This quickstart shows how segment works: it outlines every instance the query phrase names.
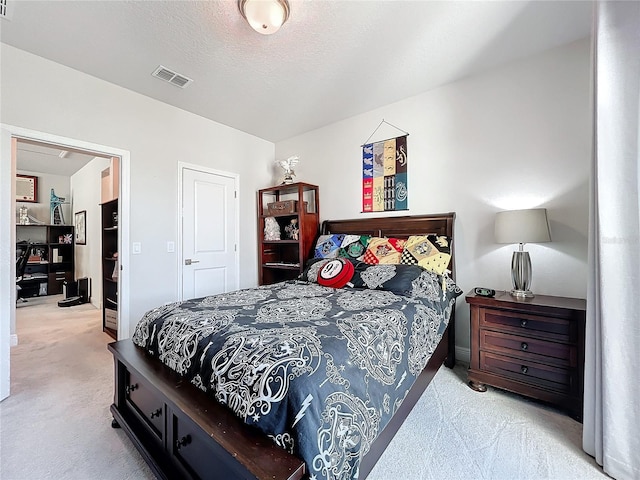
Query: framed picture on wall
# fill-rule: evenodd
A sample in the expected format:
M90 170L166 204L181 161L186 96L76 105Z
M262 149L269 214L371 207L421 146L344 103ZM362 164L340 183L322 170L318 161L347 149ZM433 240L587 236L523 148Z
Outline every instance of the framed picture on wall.
M16 174L16 202L26 202L37 203L38 201L37 195L38 177L26 175Z
M86 210L75 213L75 241L76 245L86 245Z

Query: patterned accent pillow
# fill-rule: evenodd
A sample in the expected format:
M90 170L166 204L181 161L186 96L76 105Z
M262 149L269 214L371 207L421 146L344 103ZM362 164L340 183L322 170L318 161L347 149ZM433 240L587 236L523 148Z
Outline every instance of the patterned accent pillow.
M363 262L370 264L401 264L401 255L406 241L401 239L393 238L372 237L370 240L363 258Z
M426 235L421 236L410 236L406 242L403 249L400 263L408 265L419 265L427 270L440 275L444 274L448 268L451 257L451 240L448 236Z
M411 293L413 289L413 283L425 270L421 267L416 265L384 264L373 265L360 262L355 262L355 271L351 280L351 284L355 287L389 291L396 294L406 295Z
M463 293L463 292L449 276L442 276L423 269L423 273L413 282L413 287L409 295L417 298L425 298L433 302L443 302L443 306L455 304L455 299Z
M307 281L313 283L318 283L318 276L319 272L326 263L327 263L332 259L313 258L308 260L304 270L299 276L298 279L303 281Z
M371 237L370 235L345 235L338 253L338 257L342 257L362 261Z
M341 246L345 236L344 234L333 234L331 235L320 235L316 243L314 254L314 258L337 258Z

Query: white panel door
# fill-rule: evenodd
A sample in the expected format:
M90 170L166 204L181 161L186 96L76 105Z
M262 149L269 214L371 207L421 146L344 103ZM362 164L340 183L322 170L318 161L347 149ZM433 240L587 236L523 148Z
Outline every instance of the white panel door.
M196 298L236 290L239 283L238 275L237 242L237 233L238 212L236 194L236 177L192 169L184 167L182 173L182 299Z

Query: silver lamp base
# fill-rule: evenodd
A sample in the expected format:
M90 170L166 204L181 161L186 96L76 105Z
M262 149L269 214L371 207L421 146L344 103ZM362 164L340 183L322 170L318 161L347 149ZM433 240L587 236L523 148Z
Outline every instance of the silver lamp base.
M535 296L529 289L531 284L532 272L530 257L528 252L520 250L513 252L511 269L513 288L510 293L513 296L517 298L529 298Z
M513 289L510 291L510 295L517 298L529 298L534 297L534 295L531 291L527 290L526 291Z

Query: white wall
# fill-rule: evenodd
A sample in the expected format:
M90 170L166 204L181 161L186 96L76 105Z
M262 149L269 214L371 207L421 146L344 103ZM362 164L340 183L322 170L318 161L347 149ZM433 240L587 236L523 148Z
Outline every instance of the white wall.
M122 149L130 152L131 207L130 216L130 241L142 243L142 254L130 256L130 315L132 328L145 311L158 305L178 298L177 283L178 270L177 253L166 253L166 241L176 241L178 224L177 200L177 162L181 161L239 174L239 208L241 220L239 250L241 287L257 285L256 190L270 185L270 166L274 157L274 147L272 143L146 97L4 44L0 44L2 99L0 118L2 123ZM7 171L10 167L8 160L3 158L0 168ZM166 87L179 96L181 91L167 83Z
M99 205L101 198L101 172L110 165L110 159L97 157L71 176L70 181L71 185L72 203L73 214L82 211L86 211L86 245L75 245L75 279L86 277L91 280L91 303L98 308L101 308L102 292L101 217L101 210Z
M15 196L15 163L9 160L16 154L16 140L12 139L9 131L5 129L0 129L0 150L2 154L0 158L0 299L0 401L9 395L10 385L9 366L10 358L10 343L11 329L15 322L15 310L14 306L16 299L15 274L15 247L16 235L14 202ZM5 158L7 150L9 154L9 159ZM2 65L0 61L0 72Z
M51 224L51 210L50 205L51 189L53 189L56 196L65 199L62 207L64 223L68 225L73 225L73 220L71 213L71 202L70 177L63 175L46 174L38 172L29 171L20 169L18 160L18 167L15 173L34 176L38 177L37 197L38 203L22 202L16 202L16 220L19 216L19 207L24 206L28 207L28 214L32 216L38 220L47 224Z
M457 211L456 246L458 282L465 291L478 284L503 290L510 287L509 265L512 247L493 243L493 215L498 210L542 206L549 210L553 243L528 246L533 262L533 290L538 293L585 297L586 286L588 167L590 154L589 41L581 41L454 83L276 144L277 158L298 154L297 179L320 185L321 218L361 218L360 147L383 118L409 132L409 211L398 214L416 214ZM241 288L257 284L255 191L276 182L273 169L274 147L271 143L183 111L1 43L2 65L2 100L0 120L4 123L131 151L131 242L142 242L142 254L131 257L131 315L135 320L150 308L178 297L176 255L165 252L166 241L177 238L177 164L179 160L240 174L240 213L242 220L240 230L240 268ZM457 334L459 346L468 347L468 308L459 301ZM372 141L398 133L381 129ZM10 171L9 161L2 159L3 176Z
M385 214L361 214L361 146L383 119L408 132L408 153L409 211L397 212L398 216L456 211L455 238L457 282L465 292L476 286L510 290L510 257L515 247L495 244L493 237L494 213L501 210L536 207L547 207L553 243L527 246L533 262L533 292L585 298L587 275L588 177L591 146L590 115L590 43L585 40L507 65L343 121L276 144L276 158L285 158L296 153L301 159L296 169L298 180L320 185L321 219L354 218ZM465 349L469 344L469 311L462 298L457 309L457 344ZM397 130L388 127L379 129L372 141L401 135Z

